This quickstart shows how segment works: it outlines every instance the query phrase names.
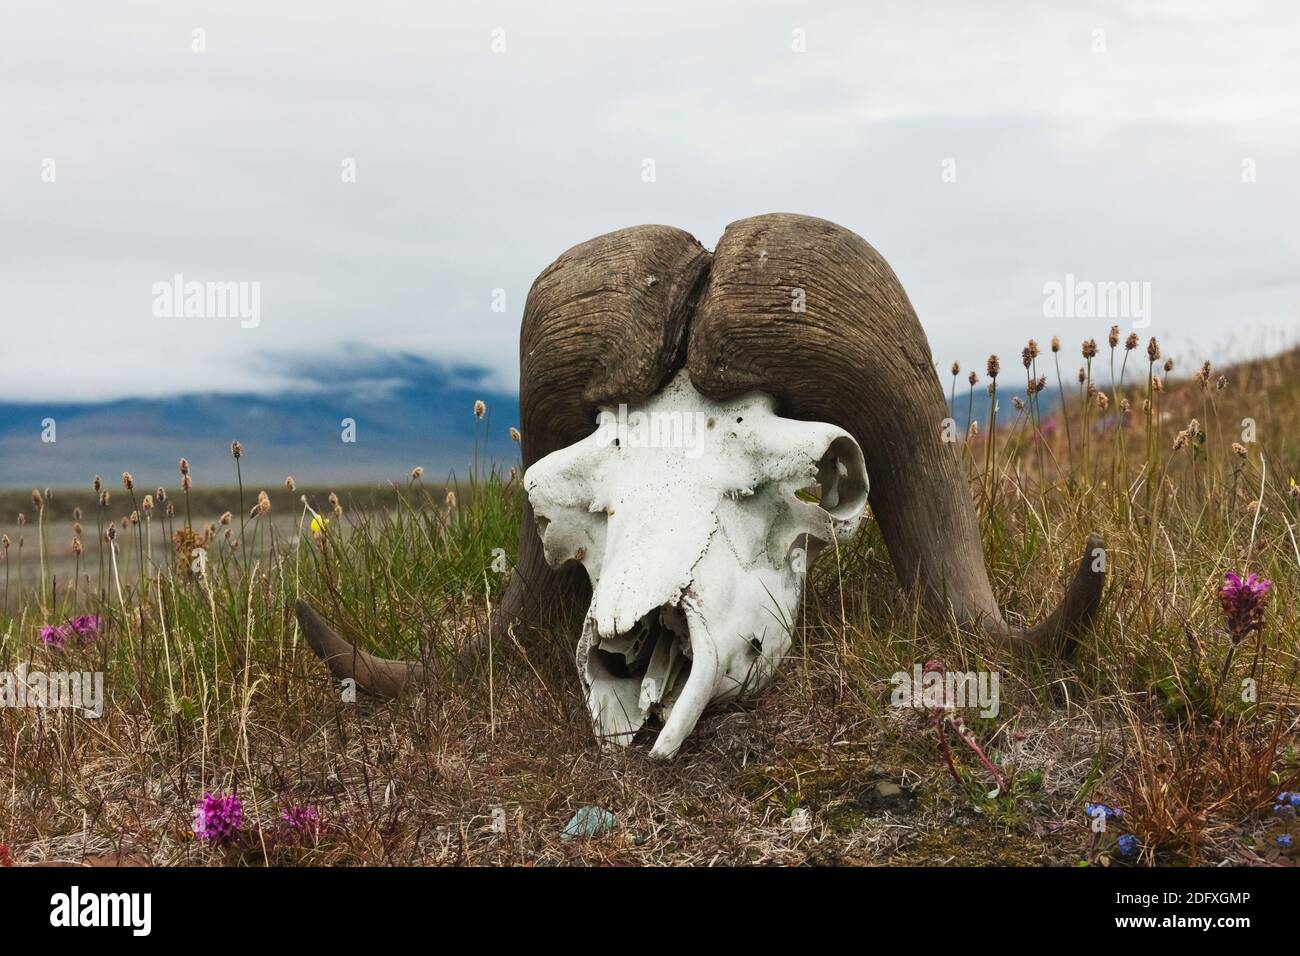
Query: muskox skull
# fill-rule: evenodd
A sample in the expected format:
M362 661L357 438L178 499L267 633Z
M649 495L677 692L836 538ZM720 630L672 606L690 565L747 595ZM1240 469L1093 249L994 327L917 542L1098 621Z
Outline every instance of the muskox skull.
M652 754L672 757L709 703L745 696L765 687L789 649L806 570L821 548L853 534L867 501L867 479L862 453L852 435L833 425L777 417L772 397L755 392L724 403L709 400L694 389L686 372L679 372L668 386L639 407L602 408L593 434L534 463L523 478L550 566L578 561L591 579L592 597L577 650L578 667L598 737L625 745L651 716L664 721ZM815 486L812 502L796 494Z
M901 585L915 594L929 615L1039 655L1068 653L1099 607L1105 575L1093 535L1060 604L1037 627L1019 628L1005 622L991 589L967 476L945 437L948 410L924 333L898 279L878 252L851 231L820 219L775 213L731 223L712 253L682 230L654 225L618 230L573 247L538 275L525 304L519 351L522 452L530 499L524 506L516 569L488 630L463 648L459 660L472 667L481 647L513 627L544 629L587 606L580 671L602 736L623 742L652 713L666 719L654 752L673 754L707 702L758 687L787 648L781 632L795 612L799 587L795 569L782 564L795 540L831 541L856 518L870 473L870 507ZM338 636L301 601L298 615L307 639L335 675L375 694L392 695L427 678L422 664L378 659ZM715 430L698 459L669 449L612 449L600 443L620 405L641 412L682 409L714 417ZM840 489L822 483L821 509L791 496L799 482L833 477L826 456L839 460Z

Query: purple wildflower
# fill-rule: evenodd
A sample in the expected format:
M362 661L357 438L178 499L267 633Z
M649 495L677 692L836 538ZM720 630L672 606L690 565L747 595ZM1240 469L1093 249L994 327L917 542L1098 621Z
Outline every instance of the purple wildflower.
M52 625L43 626L39 630L39 638L42 644L48 647L64 648L70 640L75 639L76 646L83 646L97 638L101 623L100 619L94 615L81 615L56 626Z
M194 831L197 839L213 844L223 843L231 839L241 827L243 818L241 801L237 794L219 796L205 792L201 801L196 807L194 813Z
M320 826L319 816L315 807L295 804L282 811L281 818L285 826L289 829L313 839L317 836Z
M87 643L96 639L100 630L101 622L97 616L86 614L72 619L68 624L77 637L79 645L83 646Z
M1227 630L1234 647L1242 642L1250 632L1260 630L1263 625L1263 613L1272 585L1272 581L1259 579L1256 574L1250 574L1244 581L1236 574L1228 572L1219 593Z
M66 623L56 626L42 626L39 631L39 638L42 644L48 647L54 647L62 649L73 633L70 627Z

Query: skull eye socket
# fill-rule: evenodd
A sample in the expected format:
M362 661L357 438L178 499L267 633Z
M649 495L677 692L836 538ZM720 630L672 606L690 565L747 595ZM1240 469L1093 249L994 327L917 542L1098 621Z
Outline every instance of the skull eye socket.
M854 440L846 436L840 436L831 441L818 463L817 478L818 505L833 518L842 521L854 520L862 515L867 505L869 484L863 456L860 448Z

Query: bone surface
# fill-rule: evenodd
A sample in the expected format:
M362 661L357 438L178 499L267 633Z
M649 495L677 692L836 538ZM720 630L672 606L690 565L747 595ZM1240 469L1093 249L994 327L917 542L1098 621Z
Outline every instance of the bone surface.
M525 487L535 514L547 563L555 568L574 560L587 570L593 593L576 654L596 734L608 744L626 745L651 719L663 723L651 753L662 758L674 756L708 705L753 694L768 684L789 650L807 570L822 548L853 535L866 504L868 486L861 448L847 432L833 425L780 418L771 397L757 392L719 403L700 395L682 370L658 393L638 405L600 408L595 433L534 463L525 476Z

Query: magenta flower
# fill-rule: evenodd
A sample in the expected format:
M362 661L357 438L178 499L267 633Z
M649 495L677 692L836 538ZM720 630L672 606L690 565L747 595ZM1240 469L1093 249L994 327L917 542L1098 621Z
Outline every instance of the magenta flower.
M1272 581L1259 579L1256 574L1251 574L1244 580L1232 572L1228 572L1219 593L1220 602L1225 616L1225 625L1234 647L1239 644L1249 633L1262 629L1264 608L1272 586Z
M68 625L77 636L79 645L83 646L97 638L101 624L100 619L95 615L81 615L69 621Z
M44 626L39 629L39 638L42 644L48 647L64 648L70 640L74 639L77 646L83 647L98 636L101 622L96 615L82 615L56 626Z
M42 644L48 647L63 648L69 638L73 636L73 631L67 623L56 626L42 626L39 630L39 638Z
M214 845L228 842L240 829L243 821L242 804L237 794L220 796L205 792L201 801L196 807L194 813L194 831L197 839Z
M319 815L315 807L295 804L282 811L281 819L286 828L294 833L314 840L319 833L320 823Z

